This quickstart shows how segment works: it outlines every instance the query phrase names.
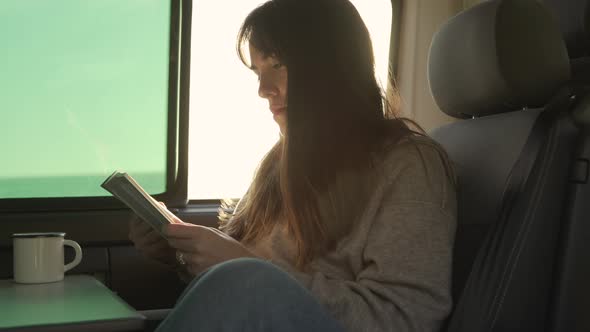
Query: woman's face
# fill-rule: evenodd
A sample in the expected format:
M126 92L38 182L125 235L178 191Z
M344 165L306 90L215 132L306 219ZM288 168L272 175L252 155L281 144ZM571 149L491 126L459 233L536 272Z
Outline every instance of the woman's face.
M269 108L273 115L273 118L279 126L282 133L286 133L287 92L287 69L275 56L266 56L250 44L249 50L250 54L251 68L258 77L259 83L259 87L258 92L260 97L268 100L269 104Z

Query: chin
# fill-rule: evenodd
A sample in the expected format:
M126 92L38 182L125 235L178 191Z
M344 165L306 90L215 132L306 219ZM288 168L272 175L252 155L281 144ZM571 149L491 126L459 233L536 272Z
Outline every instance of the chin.
M285 124L280 123L278 124L279 126L280 134L283 136L285 136L287 132L287 129Z
M274 119L275 121L278 125L282 134L285 134L286 132L286 119L284 115L282 113L281 115L275 116Z

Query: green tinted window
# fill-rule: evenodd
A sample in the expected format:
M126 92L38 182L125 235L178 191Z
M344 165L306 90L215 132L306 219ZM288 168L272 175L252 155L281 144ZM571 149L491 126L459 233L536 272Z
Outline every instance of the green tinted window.
M0 198L67 197L110 196L98 185L116 169L127 171L152 194L165 192L166 176L166 150L168 107L168 73L170 10L170 2L163 0L111 0L89 1L72 0L40 1L4 0L0 3L0 108L2 116L0 123L0 150L2 154L0 165Z

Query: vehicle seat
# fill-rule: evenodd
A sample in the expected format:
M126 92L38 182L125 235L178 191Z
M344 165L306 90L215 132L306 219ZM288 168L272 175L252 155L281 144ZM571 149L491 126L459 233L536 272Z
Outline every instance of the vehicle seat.
M590 203L589 167L590 161L590 98L585 97L574 112L574 118L582 129L582 133L576 144L574 160L568 197L569 208L564 224L564 229L561 234L560 259L557 266L559 273L555 287L555 297L552 308L552 319L551 330L557 332L563 331L574 332L590 331L590 316L587 311L590 306L590 265L588 261L588 253L590 249ZM550 8L558 22L567 45L572 68L572 79L569 84L579 89L588 89L590 85L590 0L545 0L544 3Z
M548 323L549 308L553 298L554 273L563 218L567 207L566 200L575 144L579 131L570 113L579 101L566 87L571 75L568 54L558 26L545 6L534 0L489 0L476 5L454 17L442 26L433 39L429 56L428 73L431 92L439 108L447 114L463 120L435 129L431 134L447 151L456 168L459 183L458 200L458 224L454 253L453 274L453 293L456 307L448 322L447 331L545 331Z
M564 39L566 43L572 69L572 83L576 85L590 85L590 0L543 0L543 2L551 11L558 23Z

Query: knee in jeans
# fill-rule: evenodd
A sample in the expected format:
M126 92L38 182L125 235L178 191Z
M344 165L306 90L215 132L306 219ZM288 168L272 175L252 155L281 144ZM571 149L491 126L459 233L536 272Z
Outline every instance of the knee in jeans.
M287 274L272 264L263 260L255 258L238 258L215 265L208 270L203 277L210 280L221 283L226 287L232 284L236 284L235 281L239 279L253 286L259 283L268 286L274 282L286 277Z
M261 259L255 258L238 258L223 262L212 267L208 272L218 275L227 275L235 277L235 276L240 275L244 276L255 272L270 273L274 273L281 272L275 266Z

